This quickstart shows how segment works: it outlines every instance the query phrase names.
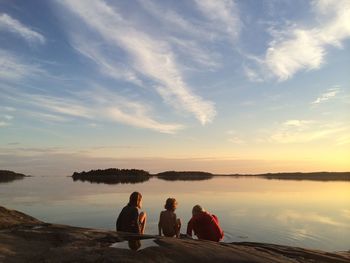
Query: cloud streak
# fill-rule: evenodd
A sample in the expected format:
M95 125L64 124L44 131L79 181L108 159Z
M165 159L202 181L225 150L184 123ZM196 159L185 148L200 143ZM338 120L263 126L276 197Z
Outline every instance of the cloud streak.
M76 95L70 93L70 99L55 96L38 94L24 94L19 91L13 91L6 97L10 100L20 103L22 108L26 113L28 107L33 113L33 108L40 113L38 116L34 115L33 118L44 119L55 122L69 121L68 117L81 119L91 121L98 121L117 122L140 128L148 129L163 133L174 134L185 127L180 124L159 122L152 115L151 109L140 102L132 101L125 97L120 96L113 92L106 91L104 88L92 91L86 92Z
M66 1L62 2L63 5L82 20L87 25L99 35L102 39L115 48L124 51L131 63L133 70L137 72L142 76L149 79L153 83L152 85L165 102L171 105L177 109L181 109L191 113L203 124L209 123L214 117L216 113L215 108L213 103L205 100L199 96L195 94L186 82L176 61L176 57L168 43L159 38L152 37L130 25L129 21L125 19L113 8L102 1Z
M314 101L313 100L312 104L319 104L327 101L334 97L339 93L340 89L339 87L333 87L335 88L331 88L327 90L328 91L324 93Z
M141 86L143 85L141 80L137 77L136 73L129 69L125 66L120 63L117 63L111 59L103 52L102 48L102 44L94 43L88 38L83 36L79 36L75 35L72 39L73 47L81 54L85 56L94 62L98 66L101 73L114 79L120 80L121 79L126 81L131 82L136 85Z
M40 74L44 73L45 71L35 64L29 64L10 52L6 51L7 50L0 49L0 79L13 81L22 79L25 77L31 77Z
M229 37L233 42L237 40L241 29L241 23L238 10L235 1L231 0L222 0L218 1L204 0L195 0L196 4L205 17L213 23L216 30L217 31L229 36Z
M269 141L272 142L284 144L295 143L305 143L320 140L324 140L328 139L332 140L336 143L338 143L338 137L343 134L347 134L349 129L347 125L340 123L327 124L312 120L299 120L290 120L286 121L279 125L279 127L275 129L269 137Z
M2 30L7 31L19 36L29 43L34 43L45 44L46 40L46 39L43 35L38 32L35 31L24 25L19 21L13 18L7 14L3 13L4 14L0 14L0 30Z

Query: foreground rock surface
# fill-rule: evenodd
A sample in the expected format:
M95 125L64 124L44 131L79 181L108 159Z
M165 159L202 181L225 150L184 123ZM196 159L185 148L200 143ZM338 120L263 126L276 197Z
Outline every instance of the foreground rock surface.
M329 253L321 251L267 244L242 242L229 244L195 240L168 238L146 235L141 236L111 231L99 230L44 223L34 218L19 212L0 207L0 262L132 262L252 262L350 262L350 252L334 253ZM139 250L132 250L128 247Z

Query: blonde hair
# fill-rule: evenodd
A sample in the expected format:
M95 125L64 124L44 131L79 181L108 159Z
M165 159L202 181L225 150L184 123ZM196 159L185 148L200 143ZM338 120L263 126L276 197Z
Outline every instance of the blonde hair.
M200 213L200 212L204 212L205 210L199 205L195 205L192 210L192 214L194 215Z

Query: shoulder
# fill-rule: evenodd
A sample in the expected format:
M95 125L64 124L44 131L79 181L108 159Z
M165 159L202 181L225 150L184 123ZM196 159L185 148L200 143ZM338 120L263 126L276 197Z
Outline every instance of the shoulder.
M124 212L128 210L129 206L127 205L123 207L121 211L122 212Z
M138 213L138 208L134 206L130 206L128 205L123 208L124 211L128 211L128 213Z

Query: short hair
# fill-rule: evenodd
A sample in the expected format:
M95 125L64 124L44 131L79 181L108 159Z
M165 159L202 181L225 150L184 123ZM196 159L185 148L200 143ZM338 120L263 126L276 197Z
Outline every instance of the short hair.
M137 192L133 192L130 196L128 205L140 208L140 204L142 197L141 193Z
M175 198L168 198L166 201L166 202L164 206L165 209L168 210L174 211L175 210L177 206L177 202Z
M192 210L192 214L195 215L193 214L197 214L201 212L206 211L199 205L195 205Z

